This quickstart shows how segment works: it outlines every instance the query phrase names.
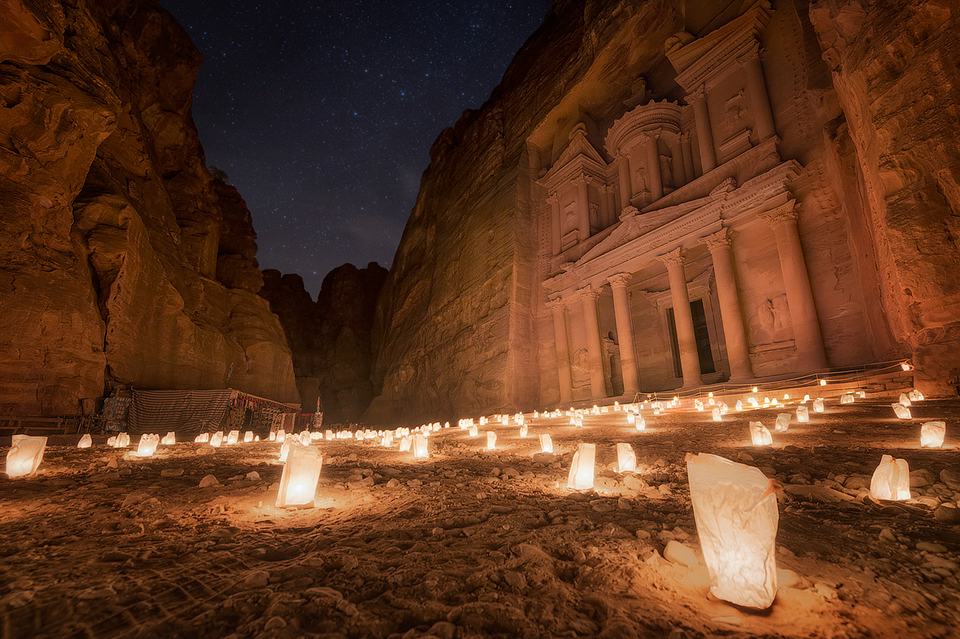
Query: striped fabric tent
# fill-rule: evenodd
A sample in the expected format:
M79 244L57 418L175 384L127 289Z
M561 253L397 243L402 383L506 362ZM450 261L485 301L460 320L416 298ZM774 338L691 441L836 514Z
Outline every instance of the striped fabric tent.
M232 393L232 389L218 389L214 390L133 390L133 399L128 418L128 431L132 436L144 433L163 433L174 431L179 435L194 435L207 431L217 430L225 420Z

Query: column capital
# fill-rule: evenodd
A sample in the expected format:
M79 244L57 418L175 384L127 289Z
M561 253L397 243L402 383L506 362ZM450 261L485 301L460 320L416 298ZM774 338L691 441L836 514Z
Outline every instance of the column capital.
M706 90L705 85L701 84L698 87L687 93L687 98L692 102L698 102L706 99Z
M563 310L566 308L566 303L562 297L557 297L553 299L548 299L546 303L546 307L552 311Z
M578 185L584 184L588 184L592 182L592 178L585 173L581 172L581 173L573 178L572 182Z
M736 65L741 69L745 68L754 61L760 60L761 54L759 43L755 42L737 58Z
M721 230L707 236L700 238L701 243L707 246L711 252L731 245L731 240L728 227L721 228Z
M547 196L545 200L548 204L552 204L559 203L559 196L555 190Z
M684 262L682 255L682 247L677 247L677 248L665 254L658 256L658 259L669 269L672 267L682 266Z
M600 294L598 289L593 286L589 284L577 290L577 292L583 300L591 299L592 300L597 300Z
M634 217L640 213L638 209L631 205L629 205L624 207L619 215L619 219L622 221Z
M791 223L795 223L798 218L799 212L796 200L791 199L786 203L772 210L760 214L767 222L771 228L775 228L783 224Z
M661 135L663 131L662 127L658 127L658 128L642 131L642 133L648 140L653 139L658 139Z
M632 276L630 273L622 272L610 276L607 279L613 289L625 289Z

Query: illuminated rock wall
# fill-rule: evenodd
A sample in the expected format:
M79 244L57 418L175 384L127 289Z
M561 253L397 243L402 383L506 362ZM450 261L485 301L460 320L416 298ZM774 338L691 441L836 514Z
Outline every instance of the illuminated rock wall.
M956 375L957 277L958 142L956 17L947 3L775 2L711 3L633 2L556 2L542 27L522 48L488 102L439 136L379 304L375 334L374 401L366 417L372 421L415 421L550 406L569 401L597 401L720 381L806 373L912 356L921 367L918 377L945 380ZM699 325L672 315L676 302L687 299L700 307ZM731 270L716 269L729 256Z
M208 388L229 386L281 401L298 401L290 354L279 322L256 292L263 282L255 261L256 236L245 204L233 188L214 180L207 170L190 113L191 96L200 56L180 26L155 2L26 3L19 0L1 0L0 9L0 177L0 406L5 414L74 414L82 398L97 398L116 383L148 388Z

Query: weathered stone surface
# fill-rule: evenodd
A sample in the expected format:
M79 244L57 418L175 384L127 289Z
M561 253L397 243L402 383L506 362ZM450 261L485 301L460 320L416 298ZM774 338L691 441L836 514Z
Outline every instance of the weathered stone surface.
M294 366L304 412L316 411L318 391L322 398L325 423L345 423L359 420L373 396L370 374L372 358L371 332L377 298L388 271L373 262L361 270L348 263L333 270L324 278L317 301L313 302L299 275L291 274L282 275L276 270L264 270L264 286L259 294L269 301L271 309L279 316L293 354Z
M233 189L214 180L206 168L190 113L193 84L201 57L175 20L154 2L105 4L85 1L65 5L4 0L0 4L0 105L0 173L0 404L4 412L35 414L75 413L79 399L99 397L114 384L151 388L232 387L283 401L297 400L291 360L279 322L262 299L251 294L259 288L254 231L246 207Z

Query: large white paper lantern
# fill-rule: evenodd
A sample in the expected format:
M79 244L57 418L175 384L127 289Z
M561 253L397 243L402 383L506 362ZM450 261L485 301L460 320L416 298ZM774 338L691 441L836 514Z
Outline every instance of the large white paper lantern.
M840 401L841 405L849 404L853 404L855 400L854 395L850 393L845 393L847 394L842 395Z
M238 430L232 430L228 432L226 442L224 442L228 445L234 445L239 443L240 431Z
M883 455L880 463L872 476L870 488L871 495L876 499L902 501L911 499L909 471L908 463L903 459L896 459L889 455Z
M637 431L644 431L646 426L645 420L642 416L638 414L635 419L634 425Z
M470 437L477 437L478 435L478 426L476 425L471 425L468 432Z
M79 441L77 445L77 449L90 448L92 445L92 436L88 433L82 436Z
M785 432L788 430L791 417L791 413L779 413L776 419L775 426L775 432Z
M314 502L316 490L323 459L319 451L314 448L293 445L284 465L277 497L276 507L281 508L289 506L308 505Z
M813 406L814 412L820 413L824 413L824 402L822 398L818 398L813 401Z
M412 442L412 436L408 435L402 437L400 442L399 449L400 452L407 452L411 450Z
M923 394L919 390L913 389L908 394L908 399L912 402L925 400Z
M117 436L109 436L107 442L107 446L112 447L116 447Z
M911 413L910 409L905 406L901 403L893 403L892 407L897 417L901 419L911 419Z
M31 475L37 470L42 460L48 437L34 437L23 435L13 435L10 449L7 454L5 470L9 478L13 478Z
M797 407L796 415L797 415L797 423L805 423L809 422L809 412L806 406L801 405Z
M214 447L221 447L223 440L223 432L221 431L213 433L210 439L210 445Z
M130 442L129 434L125 432L120 432L116 437L114 444L115 448L125 448L129 446Z
M754 446L766 446L772 444L772 437L768 429L760 422L750 422L749 427L751 436L751 440Z
M901 393L899 397L899 403L906 407L911 407L911 401L907 394Z
M282 428L277 431L275 440L279 443L283 443L285 441L286 435L285 431Z
M168 431L166 435L162 438L160 443L164 445L176 445L176 435L175 431Z
M539 440L541 447L541 452L548 453L553 453L554 451L552 439L549 434L539 434Z
M138 443L138 446L136 454L139 457L149 457L154 454L160 442L160 438L158 434L142 434Z
M428 437L420 432L416 434L412 435L411 445L415 458L426 458L429 456L428 449Z
M596 446L592 444L580 443L577 451L574 455L571 465L568 477L568 488L578 490L584 490L593 488L594 484L594 473Z
M921 427L921 446L928 448L938 448L942 447L945 435L945 422L941 421L924 422Z
M249 443L254 441L254 435L253 431L245 431L244 433L243 442L245 443Z
M636 472L637 463L636 460L636 456L630 444L628 443L618 443L616 447L618 459L618 468L620 473L631 472Z
M487 450L494 450L496 447L496 441L497 437L495 432L489 430L486 434Z
M778 526L778 510L774 483L754 467L743 465L715 455L700 454L686 456L692 505L702 550L709 574L712 594L721 599L741 606L764 609L772 604L777 592L775 550L775 542Z

